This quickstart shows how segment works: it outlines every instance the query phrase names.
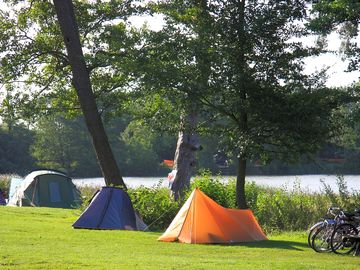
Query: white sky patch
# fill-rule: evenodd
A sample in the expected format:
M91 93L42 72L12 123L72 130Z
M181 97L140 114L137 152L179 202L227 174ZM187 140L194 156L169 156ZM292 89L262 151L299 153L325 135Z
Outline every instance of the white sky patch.
M328 78L326 85L329 87L336 87L347 86L355 82L359 81L360 75L360 71L349 72L345 72L348 65L348 61L342 61L340 57L334 54L329 53L316 57L312 57L305 60L305 68L304 72L307 74L310 74L328 67L329 68L327 72Z
M163 27L165 22L163 16L159 14L156 14L152 16L133 16L129 18L129 23L130 21L131 25L137 28L141 28L145 23L149 28L151 30L156 31L160 31Z
M360 71L346 72L348 66L349 60L342 60L340 54L335 52L338 52L341 45L341 39L339 35L334 32L327 37L328 44L327 48L335 53L328 53L315 57L310 57L304 60L306 66L304 71L306 74L310 74L314 72L319 71L324 68L329 68L327 72L328 78L326 85L329 87L336 87L347 86L355 82L359 81L360 77ZM316 41L316 37L312 37L304 42L310 44ZM357 37L358 44L360 44L360 37Z

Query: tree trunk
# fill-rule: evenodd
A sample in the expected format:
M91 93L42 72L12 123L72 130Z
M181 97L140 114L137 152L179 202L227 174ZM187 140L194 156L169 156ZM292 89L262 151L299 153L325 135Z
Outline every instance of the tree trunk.
M241 209L247 209L248 207L246 202L245 187L246 166L246 159L241 155L238 159L237 177L236 186L236 199L237 207Z
M98 111L95 99L93 94L89 75L84 58L80 41L79 32L74 13L73 5L71 0L53 0L58 19L59 24L63 35L68 55L69 62L72 69L73 79L72 83L77 92L77 93L86 124L92 138L92 142L107 186L111 185L120 186L126 189L126 186L123 180L110 146L101 118Z
M171 189L172 194L176 200L180 199L183 194L184 190L190 186L190 181L196 161L195 152L200 149L199 139L195 131L197 124L197 117L196 106L193 102L189 111L189 115L182 120L186 122L183 124L187 126L183 131L179 132L178 140L175 154L174 163L174 168L177 172L173 183Z
M239 95L241 102L240 112L239 119L239 132L246 134L248 131L248 116L245 105L247 97L245 81L245 58L244 45L239 44L240 49L237 58L238 65L240 77L239 80ZM238 208L243 209L248 208L246 203L245 188L246 164L246 150L242 150L239 156L238 163L237 179L236 188L236 201ZM239 3L239 23L238 40L245 40L245 0L241 0Z
M195 46L195 56L197 68L199 75L193 83L192 90L193 94L189 94L188 99L189 105L187 118L182 119L184 125L183 130L179 134L174 161L174 167L177 171L177 173L171 189L175 199L179 199L182 195L183 191L190 186L190 181L196 161L196 151L201 149L199 138L196 132L197 124L197 118L198 108L195 100L199 98L197 94L207 91L208 82L211 72L210 64L209 49L211 46L211 40L208 33L209 27L209 15L208 0L194 1L195 6L200 10L194 29L198 35L197 46Z

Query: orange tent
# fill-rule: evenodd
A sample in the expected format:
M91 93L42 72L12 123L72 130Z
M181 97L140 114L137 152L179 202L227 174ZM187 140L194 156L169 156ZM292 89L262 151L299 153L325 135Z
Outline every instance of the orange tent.
M230 243L256 241L263 240L268 240L257 222L251 210L229 209L223 207L218 204L199 190L195 189L190 196L163 235L158 238L159 241L171 242L175 241L187 243Z

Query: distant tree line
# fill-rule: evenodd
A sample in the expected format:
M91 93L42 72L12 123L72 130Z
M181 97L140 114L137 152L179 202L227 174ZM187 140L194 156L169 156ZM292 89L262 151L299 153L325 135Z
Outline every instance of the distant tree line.
M63 170L73 177L98 177L102 175L98 166L84 122L82 118L68 119L60 115L43 116L31 129L21 124L14 124L10 129L6 123L1 125L0 134L0 174L13 173L24 175L35 169L44 168ZM164 164L163 160L173 158L176 142L176 134L160 134L149 127L127 117L106 122L106 129L116 158L122 171L125 176L161 176L165 178L171 169ZM261 160L252 160L248 165L249 174L258 175L317 174L360 174L360 152L358 148L360 144L359 138L347 146L341 146L334 144L326 144L316 156L311 159L304 156L298 163L287 163L276 160L264 164ZM207 170L215 174L236 175L236 164L234 164L234 157L228 156L222 152L217 137L202 137L202 150L197 153L197 163L195 167L196 171Z

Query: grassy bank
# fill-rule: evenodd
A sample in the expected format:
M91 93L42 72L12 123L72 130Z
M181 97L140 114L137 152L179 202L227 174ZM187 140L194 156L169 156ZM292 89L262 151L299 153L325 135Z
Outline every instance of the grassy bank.
M344 257L331 254L317 254L306 246L306 233L286 233L269 236L269 241L228 246L229 245L194 245L174 243L164 243L156 241L160 233L121 231L74 230L71 225L77 218L80 212L76 210L52 209L48 208L22 208L0 207L0 269L143 269L328 269L338 269L346 266L346 269L358 269L360 262L360 258L349 256Z
M314 193L302 189L299 183L295 183L295 187L272 188L259 186L249 181L246 185L246 197L249 207L254 213L263 229L268 233L272 233L286 231L304 231L326 214L327 208L331 206L338 206L350 211L360 207L360 192L349 190L343 178L339 177L337 182L339 187L334 191L324 183L322 192ZM140 187L127 190L130 196L135 209L139 211L146 224L151 225L149 230L156 231L161 231L165 230L193 189L197 187L221 205L228 208L236 208L235 204L236 188L235 179L230 179L225 183L221 181L221 178L212 176L208 173L204 173L203 175L195 177L190 188L186 193L182 201L176 202L169 197L169 189L163 187L160 183L150 188L144 187ZM84 198L84 202L79 211L82 211L87 205L89 200L97 189L94 187L83 187L79 190ZM0 175L0 187L7 193L10 175Z

